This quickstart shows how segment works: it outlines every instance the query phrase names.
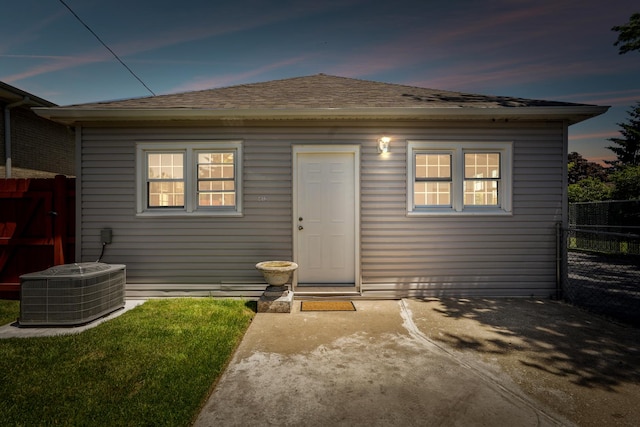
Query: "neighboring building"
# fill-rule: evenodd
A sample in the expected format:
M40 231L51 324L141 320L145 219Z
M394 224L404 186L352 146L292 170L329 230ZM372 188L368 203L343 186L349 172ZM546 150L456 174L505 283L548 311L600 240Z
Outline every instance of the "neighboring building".
M0 178L49 178L59 174L70 176L75 174L74 165L75 139L73 130L66 126L40 117L31 111L31 107L55 107L55 104L4 83L0 82L0 157L3 161L0 165Z
M94 261L101 253L100 229L111 228L114 240L105 249L104 262L127 264L127 288L129 296L193 295L258 296L266 285L253 265L263 260L292 259L300 265L293 282L295 293L311 295L350 294L373 298L457 295L512 296L548 296L556 290L556 225L567 221L567 126L604 113L608 107L452 92L322 75L318 75L186 93L64 107L36 108L38 115L75 127L80 141L77 248L78 261Z

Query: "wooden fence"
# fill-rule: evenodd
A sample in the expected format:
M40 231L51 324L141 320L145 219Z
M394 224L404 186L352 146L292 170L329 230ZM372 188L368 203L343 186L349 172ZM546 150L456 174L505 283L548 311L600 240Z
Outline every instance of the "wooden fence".
M57 175L54 179L0 179L0 298L11 299L19 299L20 275L43 270L52 266L75 262L75 179Z

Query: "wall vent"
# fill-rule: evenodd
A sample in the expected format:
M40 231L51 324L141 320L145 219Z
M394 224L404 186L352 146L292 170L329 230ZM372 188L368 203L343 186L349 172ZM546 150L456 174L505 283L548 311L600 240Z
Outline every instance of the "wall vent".
M20 317L18 322L20 326L76 326L88 323L125 306L126 265L113 265L95 262L82 263L59 265L40 272L26 274L21 276L20 301Z

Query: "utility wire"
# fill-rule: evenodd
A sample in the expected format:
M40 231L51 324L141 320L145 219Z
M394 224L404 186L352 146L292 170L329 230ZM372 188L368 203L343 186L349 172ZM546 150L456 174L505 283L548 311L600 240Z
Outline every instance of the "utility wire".
M98 41L119 61L133 77L135 77L153 96L157 95L141 80L141 78L136 75L120 58L87 24L62 0L59 0L75 17Z

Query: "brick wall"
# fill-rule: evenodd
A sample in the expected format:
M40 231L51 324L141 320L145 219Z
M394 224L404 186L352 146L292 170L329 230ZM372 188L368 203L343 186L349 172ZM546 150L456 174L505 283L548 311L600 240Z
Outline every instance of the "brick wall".
M75 139L73 130L65 126L40 117L27 108L17 107L10 110L11 128L12 167L21 170L34 170L34 177L38 176L36 171L49 172L55 174L60 174L71 176L75 176ZM3 167L5 163L6 157L4 135L4 104L0 104L0 142L0 153Z

